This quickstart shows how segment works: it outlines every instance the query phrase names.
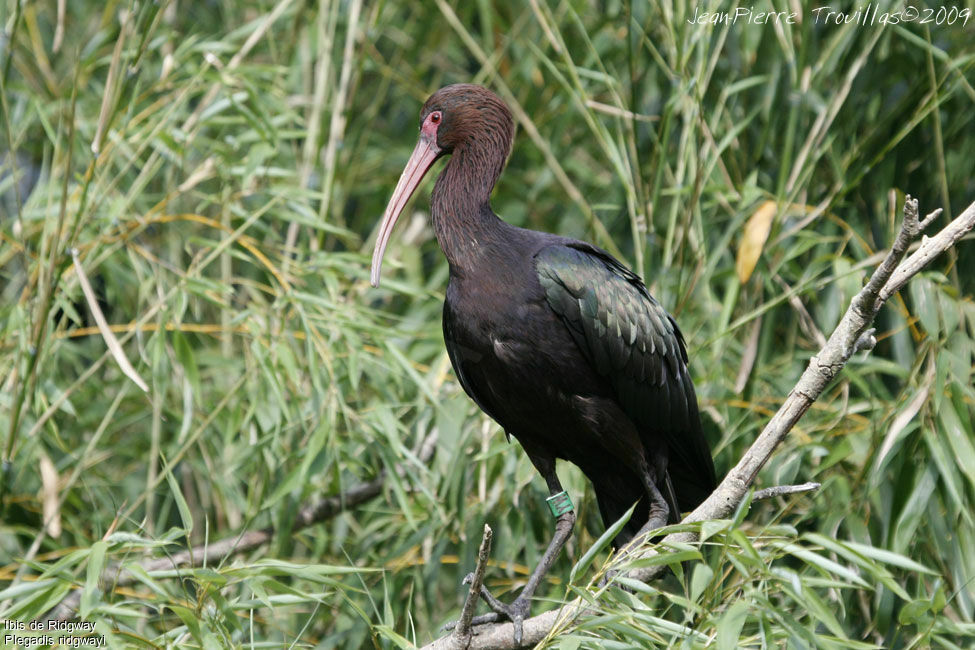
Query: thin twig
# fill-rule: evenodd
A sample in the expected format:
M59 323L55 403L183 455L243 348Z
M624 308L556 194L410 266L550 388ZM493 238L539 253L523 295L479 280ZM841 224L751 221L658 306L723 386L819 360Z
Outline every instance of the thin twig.
M869 326L884 303L927 264L952 246L975 226L975 202L932 238L925 237L917 250L901 262L912 241L938 215L937 211L918 221L917 201L908 197L905 207L905 218L894 244L865 287L854 298L840 322L818 354L813 358L787 398L742 458L707 499L682 521L688 523L727 517L739 505L759 472L779 444L858 349L869 349L872 337ZM540 642L557 626L586 614L590 605L580 598L523 621L523 638L520 646L513 645L513 628L510 623L481 626L468 647L474 649L502 649L532 646ZM672 533L658 545L620 554L614 565L635 558L648 558L657 554L655 548L680 542L689 543L696 541L696 536L690 533ZM662 564L631 571L626 576L646 583L665 570L666 566ZM437 639L423 647L430 650L449 647L449 635Z
M459 619L452 635L455 645L462 648L467 648L469 644L471 635L471 624L476 606L479 601L481 590L490 552L493 533L489 525L485 523L482 540L479 549L475 571L467 576L463 582L470 584L470 588Z
M763 500L775 497L800 493L817 490L822 486L817 482L807 482L802 484L774 486L756 491L752 497L753 501Z

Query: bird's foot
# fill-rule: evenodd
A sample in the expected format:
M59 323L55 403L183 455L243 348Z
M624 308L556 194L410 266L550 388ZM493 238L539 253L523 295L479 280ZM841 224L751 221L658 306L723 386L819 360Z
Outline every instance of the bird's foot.
M523 621L530 616L531 601L522 595L509 604L503 603L492 595L486 588L482 588L481 596L493 611L478 618L484 618L486 622L496 622L507 620L512 622L514 630L514 640L516 648L521 645L523 637Z
M616 577L623 574L620 570L613 569L606 572L600 579L597 584L598 589L604 589L610 586L617 588L625 592L632 594L636 593L634 589L620 582L616 581Z
M614 569L606 572L599 580L596 586L601 589L609 585L620 572Z
M507 620L513 622L515 647L521 647L523 640L523 621L530 616L531 600L542 579L546 574L571 533L576 517L572 504L554 476L554 460L551 468L550 489L553 494L548 500L552 512L556 517L556 531L545 552L518 597L510 604L505 604L492 595L486 587L481 583L479 595L493 611L488 614L473 617L471 625L479 625ZM465 577L463 584L470 584L474 578L473 572ZM456 628L457 622L446 625L445 629Z
M662 528L668 524L667 511L660 513L651 512L649 520L644 524L633 538L635 540L639 540L639 543L644 543L648 540L654 540L652 533L658 529Z
M531 605L530 598L523 593L510 604L506 604L495 597L486 587L482 586L480 596L493 611L489 613L473 617L470 625L475 626L501 622L505 620L511 621L513 625L515 646L520 648L523 638L523 621L529 617ZM443 629L448 631L454 629L458 622L454 621L444 625ZM461 584L469 584L473 578L473 574L468 574Z

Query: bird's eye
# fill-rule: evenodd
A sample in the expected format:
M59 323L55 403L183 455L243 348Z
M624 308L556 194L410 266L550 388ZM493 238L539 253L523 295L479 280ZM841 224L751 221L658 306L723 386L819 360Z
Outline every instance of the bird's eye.
M431 122L431 123L436 124L440 123L441 119L441 113L438 111L430 114L429 118Z

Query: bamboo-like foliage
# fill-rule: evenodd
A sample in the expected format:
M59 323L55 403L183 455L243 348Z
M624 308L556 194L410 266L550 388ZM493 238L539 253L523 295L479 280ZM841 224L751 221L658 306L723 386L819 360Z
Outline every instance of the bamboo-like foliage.
M0 621L33 621L77 590L80 616L117 647L403 647L431 640L440 625L458 617L485 521L495 530L486 584L497 592L518 587L551 535L544 488L524 454L462 395L443 349L438 318L447 271L425 218L428 202L422 191L393 237L381 291L368 288L368 256L375 226L413 143L421 101L443 84L464 81L490 85L512 106L518 126L514 151L493 198L494 210L514 224L586 238L627 260L682 325L719 473L734 463L776 408L894 236L905 192L949 218L975 198L975 19L892 25L825 24L808 8L778 2L801 16L795 24L690 24L695 11L728 11L726 6L577 1L384 3L340 2L0 2ZM551 647L717 646L968 647L975 641L975 247L969 237L881 313L876 350L857 358L804 419L758 480L763 485L820 480L820 492L750 504L731 519L700 524L702 543L659 555L674 571L632 593L597 586L608 550L586 481L574 467L559 468L581 514L575 535L541 591L550 604L582 593L601 614L557 629ZM143 570L147 561L274 526L272 542L238 555L198 560L195 568ZM385 468L382 495L310 528L294 525L302 505L379 476ZM424 463L418 445L435 433L435 455Z

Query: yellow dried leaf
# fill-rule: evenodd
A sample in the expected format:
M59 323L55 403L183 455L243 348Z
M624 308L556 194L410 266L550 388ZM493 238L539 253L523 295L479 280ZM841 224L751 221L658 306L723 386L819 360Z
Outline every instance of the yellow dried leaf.
M736 261L736 270L739 280L743 284L751 277L769 235L773 219L777 210L777 205L775 201L767 200L760 205L747 221L744 228L742 240L739 246Z

